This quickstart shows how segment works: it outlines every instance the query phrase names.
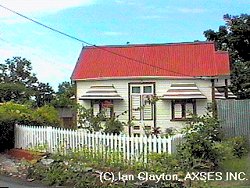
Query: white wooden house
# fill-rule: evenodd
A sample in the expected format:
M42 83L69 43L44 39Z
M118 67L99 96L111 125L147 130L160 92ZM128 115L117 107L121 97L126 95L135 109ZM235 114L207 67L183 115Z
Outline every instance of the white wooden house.
M127 111L124 115L119 116L120 120L126 122L131 119L135 125L129 129L125 130L133 134L144 133L144 128L159 127L163 131L167 128L179 129L185 125L185 121L189 118L191 113L202 115L215 99L236 98L228 89L230 75L229 60L228 52L216 51L214 43L210 42L195 42L192 43L156 44L115 46L83 47L71 78L76 84L77 89L76 98L79 103L87 108L93 108L93 113L97 115L101 110L105 111L107 117L120 114ZM148 101L151 96L156 96L160 99L155 104ZM138 110L142 105L143 107Z

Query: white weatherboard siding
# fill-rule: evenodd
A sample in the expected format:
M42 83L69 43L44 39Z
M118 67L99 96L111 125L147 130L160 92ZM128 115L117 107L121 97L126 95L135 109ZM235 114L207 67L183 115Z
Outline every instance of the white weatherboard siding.
M124 99L122 100L114 100L114 111L116 115L120 114L125 111L129 109L128 92L129 88L128 84L136 82L155 82L156 95L160 97L164 95L170 88L171 84L176 83L194 83L198 87L202 94L206 96L207 99L196 99L197 113L199 115L203 115L206 111L207 103L212 102L211 85L211 80L191 79L182 80L180 79L146 79L111 79L109 80L91 80L77 81L77 101L85 107L90 109L90 100L79 100L79 98L87 92L91 86L113 86L116 90L119 95ZM172 119L171 110L171 100L159 100L156 104L156 126L161 127L161 131L171 127L177 129L182 128L186 123L182 121L169 121ZM126 122L128 121L128 113L119 117L120 120ZM147 120L142 121L134 121L135 124L143 124L147 125ZM142 128L139 132L143 132ZM127 128L124 129L127 130Z
M227 78L228 85L230 85L230 80L229 76L221 76L217 79L215 79L215 87L225 86L225 81Z

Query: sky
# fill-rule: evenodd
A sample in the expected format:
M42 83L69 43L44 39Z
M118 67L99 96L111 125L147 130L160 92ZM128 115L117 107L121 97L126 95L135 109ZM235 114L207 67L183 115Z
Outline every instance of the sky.
M223 14L238 15L243 13L250 14L250 0L146 0L0 0L0 4L37 21L94 45L126 45L128 41L131 44L173 43L176 42L192 42L196 40L202 41L206 40L203 34L204 31L210 29L217 31L219 26L224 25ZM59 83L70 80L71 75L82 48L84 44L80 42L66 37L31 22L0 7L0 63L4 63L6 59L16 56L20 56L31 61L32 65L33 71L41 82L48 83L56 90Z

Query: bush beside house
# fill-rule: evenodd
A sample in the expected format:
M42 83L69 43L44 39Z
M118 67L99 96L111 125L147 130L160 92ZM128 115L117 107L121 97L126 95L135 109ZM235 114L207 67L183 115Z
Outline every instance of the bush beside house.
M45 106L35 109L28 105L24 105L18 104L12 102L9 102L1 104L0 109L0 144L1 146L0 151L5 151L3 150L13 148L14 144L14 125L17 124L25 125L38 126L54 126L59 127L61 126L61 122L59 118L58 113L54 107L49 106Z

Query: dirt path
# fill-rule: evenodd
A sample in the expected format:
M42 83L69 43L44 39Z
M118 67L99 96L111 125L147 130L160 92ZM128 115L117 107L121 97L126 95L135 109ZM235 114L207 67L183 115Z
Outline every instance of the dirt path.
M27 182L20 179L13 178L9 177L3 176L0 175L0 187L17 188L25 188L29 187L34 188L44 188L46 187L38 184L39 183L31 182Z

